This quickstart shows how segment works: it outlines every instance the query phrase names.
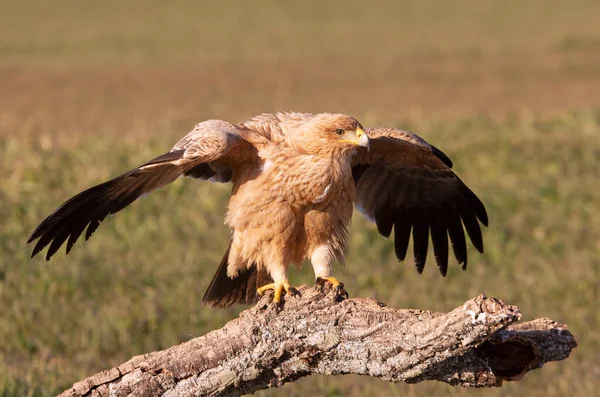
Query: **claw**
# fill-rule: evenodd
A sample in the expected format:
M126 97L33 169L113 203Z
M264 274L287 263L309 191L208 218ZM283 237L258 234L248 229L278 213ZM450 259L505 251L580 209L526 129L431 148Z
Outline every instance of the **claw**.
M268 290L273 290L274 294L273 303L280 304L282 294L285 292L286 293L293 296L299 295L299 292L295 288L291 287L287 280L283 280L268 284L267 284L257 289L257 294L261 296Z
M343 283L342 283L334 277L330 276L326 276L328 277L317 277L316 281L317 285L323 286L326 282L330 283L334 288L339 289L343 288Z
M325 277L317 277L316 283L322 290L326 283L330 283L337 293L337 297L344 299L348 299L349 296L347 292L344 288L344 284L342 283L334 277L330 276Z

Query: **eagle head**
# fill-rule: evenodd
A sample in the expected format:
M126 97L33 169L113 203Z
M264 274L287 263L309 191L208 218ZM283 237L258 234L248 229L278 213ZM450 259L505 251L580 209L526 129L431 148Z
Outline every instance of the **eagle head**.
M369 140L361 124L354 118L343 114L321 113L313 116L311 120L301 126L294 136L295 146L299 149L310 154L316 154L327 155L335 157L356 152L356 148L360 146L365 147L369 147Z

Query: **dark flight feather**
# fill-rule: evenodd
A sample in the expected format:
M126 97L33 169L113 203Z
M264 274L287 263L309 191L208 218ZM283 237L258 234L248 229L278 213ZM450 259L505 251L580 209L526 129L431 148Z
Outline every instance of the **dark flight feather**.
M66 252L69 253L81 234L85 231L85 240L88 240L108 215L117 213L129 205L139 197L175 180L186 169L172 163L182 158L184 151L178 150L158 157L133 170L127 172L109 181L93 187L73 197L62 205L42 222L33 232L29 238L28 244L38 239L32 253L33 257L50 244L46 257L48 261L68 239Z
M415 264L418 272L422 273L426 262L428 249L429 235L429 218L428 214L418 208L411 213L413 236L413 245Z
M444 153L440 150L435 147L436 146L431 145L431 148L434 154L447 166L451 169L453 168L453 163L449 157Z
M464 270L467 265L466 233L476 249L483 253L483 239L479 223L488 226L488 215L482 202L451 169L453 164L447 155L435 147L428 144L418 136L404 131L388 128L369 128L367 132L371 141L370 150L360 149L352 168L357 194L356 204L361 211L373 218L381 235L388 237L394 232L394 249L399 262L405 259L411 234L416 268L421 273L426 263L430 235L436 263L442 275L447 275L450 241L455 258Z
M453 252L459 264L462 264L463 271L467 266L467 249L463 226L454 204L450 203L445 206L444 211L448 233L452 246Z
M274 282L265 270L259 271L255 265L251 265L249 269L232 279L227 276L227 270L229 253L231 248L232 240L230 240L228 247L211 282L202 299L202 302L213 307L228 307L237 304L254 304L257 300L256 292L259 287Z
M444 213L438 208L434 208L430 213L430 231L435 259L442 276L446 276L448 264L448 240L446 220L445 221Z

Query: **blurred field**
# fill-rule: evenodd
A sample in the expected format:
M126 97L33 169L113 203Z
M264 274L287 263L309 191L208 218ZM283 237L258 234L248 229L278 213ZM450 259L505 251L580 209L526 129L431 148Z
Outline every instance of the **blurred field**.
M84 2L69 0L53 3L41 1L0 1L0 352L0 397L54 395L78 380L139 354L167 347L214 329L237 315L238 309L218 311L201 306L200 299L225 248L228 232L223 223L228 186L182 180L154 193L106 222L86 245L79 243L68 257L59 254L49 263L29 258L30 248L24 242L37 223L72 195L164 152L197 122L210 117L238 121L264 111L337 111L352 114L366 125L388 125L413 130L452 157L456 170L488 206L491 227L485 231L486 254L470 251L470 268L464 273L454 264L444 280L430 262L420 277L412 267L412 258L399 265L394 258L392 245L358 214L353 223L351 252L339 275L353 296L372 296L393 306L447 311L482 292L520 307L526 319L545 316L569 325L580 345L570 357L496 390L463 390L441 384L393 385L363 377L313 377L258 395L401 396L433 395L444 396L594 396L600 388L600 205L600 23L600 3L593 1L560 1L354 2L217 2L175 1ZM312 282L311 268L291 273L294 283Z

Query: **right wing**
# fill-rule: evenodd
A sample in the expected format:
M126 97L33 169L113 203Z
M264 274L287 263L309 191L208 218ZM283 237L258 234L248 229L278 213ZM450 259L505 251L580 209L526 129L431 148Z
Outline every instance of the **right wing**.
M480 224L487 226L488 218L485 207L478 197L472 192L452 170L452 162L445 154L413 133L392 128L367 128L366 132L370 142L370 148L359 148L353 166L353 172L357 193L355 203L358 209L376 224L381 235L389 237L393 228L395 252L399 261L404 261L412 230L414 258L418 272L422 272L427 258L429 235L431 238L436 262L442 275L446 276L448 264L448 237L456 258L465 270L467 263L467 250L465 231L476 249L483 253L483 240Z
M138 198L172 182L182 175L202 179L211 179L221 182L227 182L231 180L234 166L242 164L256 156L256 150L253 145L245 140L243 130L229 123L218 120L211 120L199 124L167 153L152 160L109 181L93 187L78 194L64 203L42 222L33 232L29 238L28 243L38 240L32 252L33 257L50 244L46 256L46 260L50 259L67 240L66 253L68 254L87 226L84 240L88 240L106 216L120 211Z

